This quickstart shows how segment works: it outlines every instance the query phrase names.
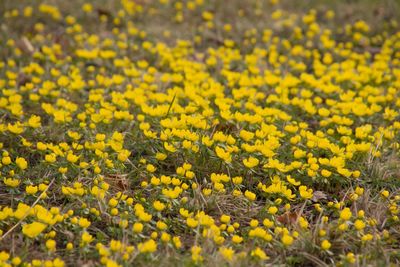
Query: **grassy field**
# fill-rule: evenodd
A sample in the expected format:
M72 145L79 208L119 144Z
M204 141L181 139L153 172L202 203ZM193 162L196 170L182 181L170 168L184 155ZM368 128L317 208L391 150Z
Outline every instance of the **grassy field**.
M303 1L275 0L117 0L113 1L53 0L21 1L1 0L0 9L0 266L108 266L400 266L400 222L399 217L400 189L400 2L395 0L307 0Z

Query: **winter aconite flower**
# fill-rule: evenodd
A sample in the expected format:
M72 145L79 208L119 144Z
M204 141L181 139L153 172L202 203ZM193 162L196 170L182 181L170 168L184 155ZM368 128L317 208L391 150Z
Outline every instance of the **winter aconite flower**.
M28 163L27 162L24 158L20 157L17 157L15 161L18 167L23 170L27 168L28 167Z
M340 218L345 221L348 221L352 216L351 210L348 208L344 208L340 213Z
M143 243L138 244L138 250L142 253L151 253L156 251L157 249L157 245L153 239L151 239Z
M372 266L382 262L389 266L399 266L398 254L400 199L397 168L400 144L400 34L395 4L379 6L378 1L332 1L308 2L304 8L292 8L289 1L232 0L228 1L182 0L139 1L121 0L104 5L102 1L37 1L37 6L25 1L8 1L1 7L0 79L0 266L49 266L60 267L79 264L108 267L170 265L262 266L313 265L350 266L354 264ZM352 14L349 10L365 11Z
M247 159L245 159L243 160L243 164L248 168L252 168L258 165L259 164L259 160L256 158L251 157Z
M22 228L22 233L28 237L30 238L34 238L36 237L45 230L47 226L45 224L38 222L34 222L32 223L23 225Z
M294 241L293 237L287 234L284 234L281 239L282 243L286 246L290 246L293 242Z
M323 240L321 243L321 248L324 250L329 250L330 246L331 248L331 243L327 240Z

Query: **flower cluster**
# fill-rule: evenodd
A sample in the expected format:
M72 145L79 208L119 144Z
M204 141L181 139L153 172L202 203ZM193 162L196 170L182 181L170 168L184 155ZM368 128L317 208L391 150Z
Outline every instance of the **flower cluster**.
M306 266L332 264L343 266L371 264L399 264L400 212L399 174L400 158L400 37L395 20L388 21L379 32L362 19L343 25L336 20L334 11L325 8L293 11L278 0L254 1L244 8L236 1L222 12L212 4L221 5L223 1L179 0L139 1L121 0L106 7L90 1L78 7L74 2L30 6L19 3L5 10L0 25L8 39L0 39L0 184L0 266L63 266L79 264L113 266L176 264L177 259L187 265L244 265L281 264ZM252 16L263 25L251 23Z

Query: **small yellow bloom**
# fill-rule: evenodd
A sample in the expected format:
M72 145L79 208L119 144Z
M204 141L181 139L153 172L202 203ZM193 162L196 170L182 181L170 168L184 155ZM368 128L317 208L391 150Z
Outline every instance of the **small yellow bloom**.
M81 236L82 244L83 245L85 245L91 243L93 240L94 239L92 235L85 231L84 231Z
M243 238L237 235L233 235L232 238L232 242L236 243L237 244L241 243L243 240Z
M290 246L294 241L293 237L288 234L284 234L281 239L281 242L286 246Z
M248 200L253 201L256 199L256 194L250 191L246 190L244 194L245 196Z
M243 162L243 163L246 167L251 169L252 168L256 167L259 163L259 160L258 159L253 157L249 157L248 159L244 159Z
M323 240L321 243L321 248L324 250L329 250L330 246L331 248L331 243L327 240Z
M55 251L56 249L56 241L52 239L48 239L50 240L47 240L45 246L46 244L46 248L50 251Z
M27 162L24 158L21 157L17 157L15 163L16 161L17 166L22 170L26 169L28 167L28 163Z
M366 225L362 220L357 219L354 223L354 226L356 230L360 231L364 229Z
M186 219L186 222L188 226L192 228L196 228L198 224L198 221L190 217Z
M30 238L34 238L38 236L47 226L45 224L38 222L32 222L34 223L22 225L24 226L22 228L22 233L25 235Z
M19 185L21 181L18 179L8 178L4 178L3 180L4 184L10 187L14 187L14 188L18 186L19 186Z
M4 156L2 159L2 164L7 165L11 164L12 161L10 157L8 156Z
M156 200L153 204L153 206L157 211L161 211L164 210L166 206L161 202L157 200L157 202Z
M257 248L251 251L251 256L256 257L261 260L266 260L270 258L266 255L266 254L261 248L257 247Z
M38 187L37 186L29 185L28 187L27 185L25 190L27 194L33 195L38 191Z
M340 219L345 220L343 221L347 221L352 217L352 213L350 209L348 208L344 208L340 213Z
M68 250L72 250L73 249L73 245L70 241L68 244L67 242L66 249Z
M389 191L385 190L381 192L381 196L385 198L388 198L390 194Z
M142 253L151 253L156 251L157 249L157 244L153 239L149 239L149 240L143 243L139 243L138 246L138 250Z
M273 215L277 213L278 212L278 208L274 206L268 208L268 213L272 214Z
M142 232L144 227L142 223L140 223L136 222L135 224L134 222L132 229L134 233L140 233Z
M218 251L219 251L220 255L226 260L228 261L232 261L234 256L235 252L232 248L226 247L220 247Z

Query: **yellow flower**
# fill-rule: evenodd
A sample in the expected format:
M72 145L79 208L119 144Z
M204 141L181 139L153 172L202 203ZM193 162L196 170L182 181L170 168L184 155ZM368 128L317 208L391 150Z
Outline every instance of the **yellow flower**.
M326 177L330 177L332 173L329 171L325 169L323 169L322 171L321 169L321 174L322 176L328 178Z
M331 243L327 240L323 240L321 243L321 248L324 250L329 250L330 246L331 248Z
M191 249L192 259L194 262L198 262L203 260L203 258L200 254L202 250L201 247L197 246L193 246Z
M109 206L112 207L116 207L118 205L119 201L117 199L113 198L111 198L108 203Z
M66 246L67 251L68 250L72 250L73 248L73 244L70 242L68 242Z
M57 158L56 154L52 153L53 154L49 154L45 155L45 161L50 163L54 163L55 162Z
M85 13L89 13L92 12L93 8L93 6L89 3L85 3L84 5L83 3L82 9Z
M59 167L58 169L59 173L64 174L68 171L68 168L66 167Z
M92 242L94 238L93 237L92 235L85 231L84 231L81 236L82 244L82 245L86 245Z
M166 243L170 241L171 239L171 237L168 233L164 232L161 234L161 238L160 238L162 242Z
M213 19L214 17L213 13L212 13L208 11L204 11L202 14L202 18L207 21L209 21Z
M168 151L172 153L176 152L176 148L171 144L167 143L169 142L164 142L164 148Z
M21 169L23 170L27 168L28 167L28 163L27 162L24 158L20 157L17 157L15 163L16 161L17 166Z
M348 208L344 208L340 213L340 219L345 220L343 221L347 221L352 217L352 213L350 209Z
M151 173L155 172L156 171L156 167L154 165L150 164L149 164L145 167L147 168L145 169Z
M278 208L274 206L268 208L268 213L272 214L273 215L277 213L278 212Z
M232 157L230 153L230 152L225 151L224 149L218 146L215 149L215 151L218 157L224 160L225 162L230 163L232 161Z
M219 251L220 255L226 260L228 261L232 261L234 256L235 252L232 248L226 247L220 247L218 251Z
M119 161L124 162L127 160L131 153L129 150L126 150L124 149L120 151L119 152L117 157Z
M182 247L182 244L180 238L177 236L176 236L172 238L172 240L176 248L178 248L178 249Z
M244 140L247 142L253 139L254 137L254 133L244 130L241 130L239 136Z
M244 194L245 196L248 200L253 201L256 199L256 194L250 191L246 190Z
M259 160L258 159L253 157L249 157L248 159L244 159L243 162L243 163L247 168L251 168L255 167L259 164Z
M230 216L223 214L222 216L221 214L220 221L223 223L228 224L230 221Z
M155 158L160 161L162 161L166 159L167 157L167 155L163 153L159 152L157 153L156 154Z
M286 246L290 246L293 242L294 241L293 237L287 234L284 234L281 238L281 242Z
M2 163L5 165L7 165L11 164L12 161L10 157L8 156L4 156L2 159Z
M381 196L385 198L388 198L390 194L389 191L385 190L381 192Z
M20 183L21 181L18 179L8 178L4 178L3 181L5 185L12 187L17 187Z
M300 196L304 199L309 199L313 197L313 190L311 189L307 189L307 187L305 186L300 186L299 189Z
M235 230L235 228L231 225L230 224L227 228L227 232L229 233L233 233Z
M16 266L20 265L22 261L20 257L14 257L11 261L11 263L15 266Z
M45 246L46 244L46 248L50 251L55 251L56 249L56 241L51 239L49 239L48 241L47 239Z
M166 230L168 226L167 225L167 224L161 221L157 221L156 225L157 229L162 230Z
M287 176L286 177L287 181L291 184L297 186L299 186L301 183L297 181L289 175Z
M350 252L348 254L347 252L346 259L347 261L352 264L355 263L356 259L354 254Z
M143 229L143 227L144 227L142 223L140 223L136 222L135 224L134 222L132 229L134 233L141 233Z
M251 251L251 256L256 257L261 260L265 260L269 259L269 258L266 254L261 248L258 247L256 248L255 249Z
M33 115L29 118L28 123L28 125L33 128L39 128L41 125L41 117L39 116Z
M198 221L190 217L186 219L186 222L188 226L192 228L196 228L198 224Z
M307 220L303 217L300 217L298 220L298 222L301 228L306 229L307 229L309 225Z
M67 161L71 162L72 163L76 163L78 161L79 157L80 156L77 156L71 153L68 153L67 158L66 156Z
M263 220L263 225L268 228L270 228L274 226L274 222L267 218Z
M373 239L373 235L371 234L367 234L363 236L362 236L361 240L363 241L361 242L367 242Z
M138 246L138 250L142 253L151 253L156 251L157 249L157 244L153 239L149 239L149 240L143 243L139 243Z
M354 226L356 230L360 231L364 229L366 225L365 224L362 220L357 219L354 223Z
M91 222L85 218L80 218L79 221L79 226L83 228L88 228L91 224Z
M0 254L0 262L3 263L8 260L9 260L10 256L10 254L4 251L1 251Z
M348 229L348 225L345 223L343 223L339 225L338 228L340 231L344 231Z
M45 224L38 222L32 222L34 223L22 225L24 226L22 228L22 233L25 235L30 238L34 238L38 236L47 226Z
M236 243L237 244L241 243L243 240L243 238L237 235L233 235L232 238L232 242Z
M36 186L30 185L25 187L27 188L25 189L26 193L32 195L36 194L37 190L38 192L38 187Z
M120 265L116 262L114 260L108 259L107 260L106 267L118 267L122 266Z
M24 130L24 129L21 123L19 122L17 122L17 123L13 125L14 124L9 124L7 125L7 129L12 133L17 134L21 134Z
M166 206L161 202L157 200L157 202L156 200L153 204L153 206L157 211L161 211L164 210Z

